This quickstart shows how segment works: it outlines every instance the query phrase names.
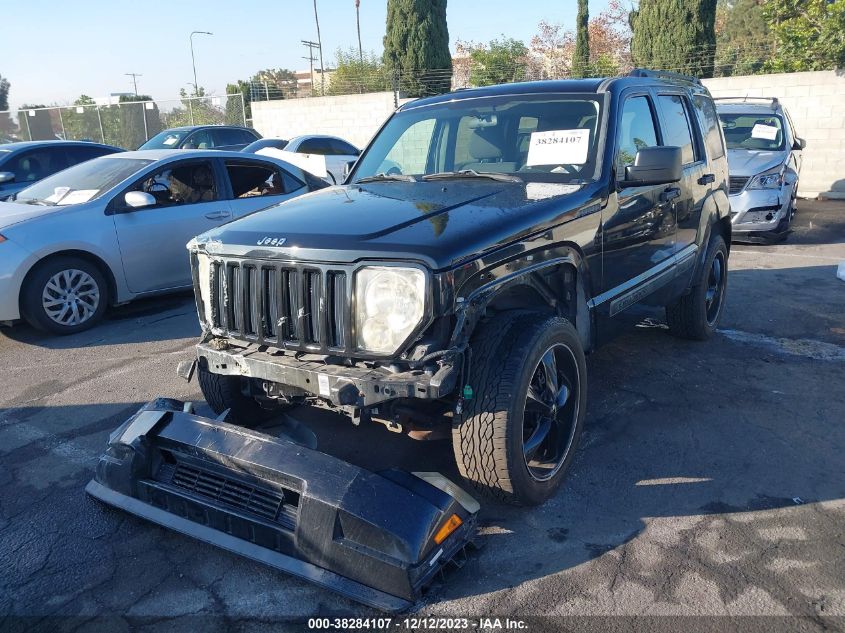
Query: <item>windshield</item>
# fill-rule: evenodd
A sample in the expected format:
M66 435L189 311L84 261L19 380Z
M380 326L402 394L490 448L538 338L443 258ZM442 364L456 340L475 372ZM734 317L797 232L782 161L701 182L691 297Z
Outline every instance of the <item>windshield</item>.
M177 149L180 144L192 130L166 130L156 135L147 141L138 148L139 150L162 149Z
M763 150L772 151L782 150L784 146L784 132L782 119L777 115L768 115L756 113L719 113L720 121L724 132L727 149Z
M20 191L15 198L17 202L58 206L83 203L98 197L138 171L153 162L153 160L100 157L77 165L50 176Z
M461 99L429 106L411 107L394 115L371 143L355 168L351 183L379 175L419 177L446 172L487 173L514 175L525 181L564 182L580 182L594 179L595 175L601 103L597 95L561 94L540 94Z

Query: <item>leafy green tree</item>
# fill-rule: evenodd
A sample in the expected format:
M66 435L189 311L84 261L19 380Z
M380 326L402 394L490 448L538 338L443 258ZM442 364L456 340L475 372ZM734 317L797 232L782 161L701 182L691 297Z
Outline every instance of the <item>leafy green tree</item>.
M7 112L9 109L8 97L10 88L10 82L0 74L0 133L7 134L12 134L15 130L16 126L13 119ZM0 142L3 142L1 138Z
M401 89L412 97L445 92L451 88L451 74L452 70L446 14L447 0L388 0L387 7L386 32L384 39L384 65L401 81Z
M328 94L333 95L375 92L390 90L391 84L389 76L380 57L371 52L360 52L352 48L344 50L339 48L336 52L336 69L331 78L331 82L328 88Z
M716 53L714 75L719 76L744 75L759 73L772 52L772 48L766 44L772 40L763 11L763 0L718 0L716 16Z
M470 73L470 83L474 86L485 86L520 81L525 79L526 66L528 50L523 42L511 38L507 39L493 39L488 45L476 47L470 51L471 66Z
M298 84L295 73L288 69L283 68L262 70L256 73L251 80L254 85L254 90L255 94L251 95L251 100L269 100L289 98L293 98L297 96Z
M638 9L631 12L629 17L633 35L631 47L634 65L650 68L668 70L706 78L713 75L716 38L715 28L716 0L641 0Z
M845 66L845 0L768 0L764 6L763 11L776 42L776 50L771 60L767 62L766 69L777 72L788 72L826 70Z
M578 0L578 11L576 19L576 35L575 46L572 63L572 77L580 77L585 75L590 65L589 24L589 19L588 0Z

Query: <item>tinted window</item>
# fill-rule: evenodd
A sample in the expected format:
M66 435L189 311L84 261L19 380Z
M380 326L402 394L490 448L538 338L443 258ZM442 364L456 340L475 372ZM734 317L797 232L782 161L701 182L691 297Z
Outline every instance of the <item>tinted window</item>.
M358 155L358 150L348 143L342 140L338 139L330 139L331 146L334 154L341 155Z
M304 184L291 176L284 171L268 164L240 163L236 161L226 161L225 165L231 184L234 198L241 198L261 196L280 195L291 192L304 186Z
M676 95L662 95L658 97L663 115L663 127L664 133L663 144L667 146L676 146L682 149L682 164L688 164L696 161L691 127L683 97Z
M63 147L46 148L26 151L12 157L4 166L4 171L10 171L15 174L15 182L21 183L38 181L67 167L67 163Z
M249 152L254 153L261 149L266 148L284 149L287 145L289 141L282 139L262 139L251 142L242 150L245 152Z
M139 147L140 150L155 149L176 149L185 137L189 134L189 130L165 130L156 135Z
M65 148L69 164L74 165L101 156L114 153L112 150L105 148L94 146L70 146Z
M213 130L213 135L215 139L215 146L223 146L247 144L256 139L243 130L224 128Z
M694 95L693 100L701 125L705 138L705 142L710 159L714 159L722 157L725 153L719 120L713 102L707 97L703 95Z
M633 164L637 151L643 148L657 146L658 144L655 124L648 98L644 96L630 97L624 102L619 124L616 160L618 178L624 177L624 167Z
M159 207L208 202L218 199L218 193L215 181L211 161L192 161L166 165L160 170L148 176L133 186L131 190L149 193L155 198Z
M301 153L325 155L329 155L333 153L331 144L329 139L318 137L304 140L300 144L297 152Z

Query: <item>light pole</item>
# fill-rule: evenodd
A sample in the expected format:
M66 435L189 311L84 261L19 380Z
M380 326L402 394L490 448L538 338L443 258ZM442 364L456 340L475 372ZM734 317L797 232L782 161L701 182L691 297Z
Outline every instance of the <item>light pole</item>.
M191 52L193 70L194 80L194 96L198 96L198 88L196 72L195 59L193 45L193 37L195 34L199 34L214 35L210 32L200 31L192 31L189 37Z
M126 76L131 76L133 80L135 98L136 97L138 96L137 83L137 78L138 76L142 76L142 74L134 73L125 73Z

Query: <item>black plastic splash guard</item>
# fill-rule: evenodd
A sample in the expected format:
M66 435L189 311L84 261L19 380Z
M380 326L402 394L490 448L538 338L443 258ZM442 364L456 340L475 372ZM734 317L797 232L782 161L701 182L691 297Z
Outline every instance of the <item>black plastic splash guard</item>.
M160 399L147 404L110 435L109 445L85 491L102 501L163 526L265 564L380 609L393 612L410 608L433 578L450 562L459 564L476 531L477 504L467 496L461 496L464 504L438 486L401 470L374 473L282 438L277 438L184 411L181 401ZM456 514L461 525L437 545L434 536Z

